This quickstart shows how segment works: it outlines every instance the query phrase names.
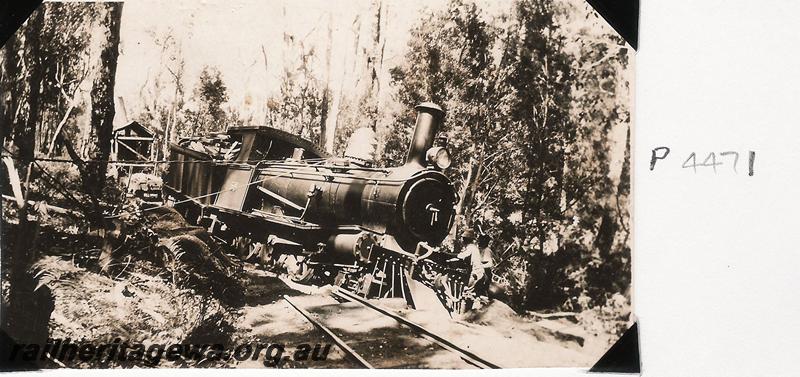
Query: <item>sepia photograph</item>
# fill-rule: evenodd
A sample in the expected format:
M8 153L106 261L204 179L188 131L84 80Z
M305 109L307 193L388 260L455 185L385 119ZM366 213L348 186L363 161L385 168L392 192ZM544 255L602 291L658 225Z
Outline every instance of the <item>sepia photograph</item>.
M633 238L631 179L635 50L586 0L364 0L353 1L289 0L130 0L106 2L44 1L3 45L0 54L0 119L2 134L0 254L2 364L13 370L68 368L400 368L404 369L591 368L635 323L632 274Z

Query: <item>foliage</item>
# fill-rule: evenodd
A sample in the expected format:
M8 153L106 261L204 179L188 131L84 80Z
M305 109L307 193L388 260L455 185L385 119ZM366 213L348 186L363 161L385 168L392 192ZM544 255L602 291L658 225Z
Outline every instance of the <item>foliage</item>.
M135 272L120 280L90 272L56 256L48 256L39 261L35 267L41 283L51 287L55 297L54 314L51 319L50 334L52 338L71 339L75 343L82 339L111 343L116 338L121 338L130 344L143 343L148 347L155 344L210 343L228 344L232 332L233 313L214 298L198 295L189 290L176 289L154 277ZM100 358L85 362L77 358L68 362L70 367L140 367L167 366L210 366L192 359L172 361L160 360L146 355L137 359L124 360Z
M494 247L499 260L496 273L512 294L511 302L519 309L575 309L602 305L615 293L627 294L630 281L627 198L629 194L629 154L624 154L623 171L615 170L620 156L609 153L620 145L614 145L612 135L630 124L627 80L623 75L628 63L624 42L612 32L598 34L585 24L595 15L583 8L553 0L545 1L519 0L499 16L489 17L468 0L452 0L446 10L424 15L413 29L405 62L392 70L392 83L404 110L398 113L386 139L384 162L388 165L401 163L412 129L415 105L426 100L442 104L448 113L444 128L454 162L448 171L463 197L458 209L460 230L470 226L488 231L494 236Z
M68 208L80 212L84 215L83 221L89 221L88 217L92 215L96 210L93 206L92 194L83 190L80 171L75 164L55 162L37 162L32 171L31 185L29 199L36 201L45 201L49 204L64 208ZM106 181L100 194L96 200L105 207L111 207L120 212L125 201L125 191L110 177L106 177ZM80 228L87 227L92 224L79 221L75 224Z
M135 119L142 124L148 125L159 134L154 147L162 153L156 157L166 158L168 154L168 143L176 141L178 133L177 128L182 128L184 108L186 104L184 79L185 73L185 63L180 42L178 41L172 28L169 28L161 34L151 30L149 33L155 45L161 49L159 70L150 75L140 89L139 98L142 107L141 111ZM171 94L167 89L173 89Z
M49 42L42 45L42 50L38 57L39 63L44 69L44 73L42 89L44 118L53 120L42 125L42 129L37 134L37 149L41 152L52 153L51 144L56 143L62 132L75 132L72 126L69 130L57 129L59 123L69 121L73 113L67 111L71 106L81 106L77 103L81 85L90 73L89 55L89 46L92 20L99 16L95 8L78 3L55 3L46 9L47 16L40 38ZM75 116L84 109L73 109Z
M290 48L299 50L297 57L286 62L281 79L279 93L268 100L267 104L268 112L268 125L272 127L287 131L317 143L321 141L320 133L324 130L325 117L328 105L325 99L326 89L321 81L316 77L311 68L312 62L315 58L314 48L306 49L302 42L295 41L294 37L287 36L286 40Z
M80 86L87 77L91 68L88 61L90 34L98 16L94 7L81 3L54 3L40 9L35 13L42 16L41 24L35 23L36 17L32 17L6 45L3 53L4 71L1 80L5 99L0 102L0 106L10 126L4 133L16 128L31 116L41 120L34 140L36 149L41 152L48 152L56 136L56 130L61 131L57 126L71 120L70 116L82 112L85 105L78 103L77 97L81 93ZM30 104L31 84L38 89L37 94L36 114L32 114ZM26 70L28 75L14 74ZM63 130L71 133L75 130Z
M220 71L213 67L205 66L200 74L199 82L193 93L194 102L190 104L193 108L185 110L183 128L179 131L184 135L194 135L204 132L211 132L224 131L228 125L228 117L222 105L227 102L229 98L226 87L223 81Z

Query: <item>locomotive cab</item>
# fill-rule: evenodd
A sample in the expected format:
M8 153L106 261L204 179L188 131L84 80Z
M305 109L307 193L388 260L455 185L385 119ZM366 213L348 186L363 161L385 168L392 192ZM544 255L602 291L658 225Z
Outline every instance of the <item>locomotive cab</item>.
M241 143L241 150L235 161L254 165L262 161L276 161L291 158L298 160L305 159L311 159L330 158L331 156L315 144L284 131L264 126L242 126L229 128L228 135ZM296 152L298 148L303 150L301 155L297 157Z

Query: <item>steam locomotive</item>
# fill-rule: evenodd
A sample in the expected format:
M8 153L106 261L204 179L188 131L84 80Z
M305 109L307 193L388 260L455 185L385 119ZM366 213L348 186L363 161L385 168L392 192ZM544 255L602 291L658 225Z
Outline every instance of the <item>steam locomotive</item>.
M445 114L440 107L432 103L424 103L415 107L418 113L414 132L404 165L390 168L372 167L364 156L358 156L359 140L354 141L356 153L346 153L344 158L333 157L313 143L289 133L269 127L232 127L222 134L190 138L170 145L170 164L164 183L165 197L187 220L205 226L213 236L228 243L244 258L257 258L262 265L282 270L294 281L328 283L348 287L367 297L404 297L411 306L415 305L412 285L419 283L433 289L449 310L456 310L469 276L467 268L444 263L448 256L438 248L449 233L454 220L457 195L451 182L442 172L452 163L445 145L436 145L436 134Z

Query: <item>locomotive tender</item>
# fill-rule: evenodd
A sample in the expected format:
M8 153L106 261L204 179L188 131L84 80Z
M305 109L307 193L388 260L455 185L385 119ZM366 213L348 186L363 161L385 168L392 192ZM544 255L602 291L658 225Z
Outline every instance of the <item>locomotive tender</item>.
M223 134L204 139L192 138L170 146L171 162L164 184L165 195L189 221L207 226L212 235L236 247L244 258L257 257L263 265L283 269L294 281L329 283L345 286L366 296L377 297L402 297L414 306L411 285L420 282L436 290L438 296L449 310L455 310L469 275L467 269L445 265L446 256L437 250L453 225L457 196L451 182L442 172L451 162L445 147L433 144L445 112L436 104L424 103L417 106L418 116L405 163L400 167L374 168L360 158L338 158L331 156L315 144L286 132L268 127L231 127Z

